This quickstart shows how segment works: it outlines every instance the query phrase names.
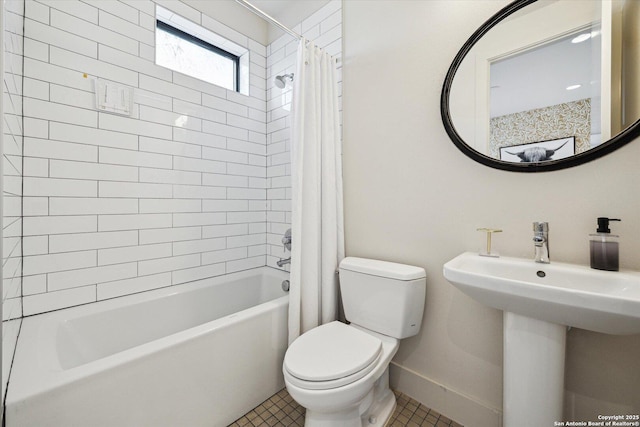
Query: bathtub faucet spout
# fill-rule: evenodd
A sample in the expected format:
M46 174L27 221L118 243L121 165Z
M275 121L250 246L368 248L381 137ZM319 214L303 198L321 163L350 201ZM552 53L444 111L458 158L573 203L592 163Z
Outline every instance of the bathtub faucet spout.
M290 264L291 262L291 257L285 259L281 259L278 261L277 262L278 267L282 267L286 264Z

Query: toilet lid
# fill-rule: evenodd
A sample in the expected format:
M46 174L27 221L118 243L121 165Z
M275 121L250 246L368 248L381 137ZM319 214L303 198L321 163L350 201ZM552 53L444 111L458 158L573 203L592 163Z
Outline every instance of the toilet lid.
M382 349L382 342L375 337L340 322L334 321L311 330L297 338L288 349L285 356L284 365L287 371L296 378L308 381L328 381L346 377L362 370L376 361Z

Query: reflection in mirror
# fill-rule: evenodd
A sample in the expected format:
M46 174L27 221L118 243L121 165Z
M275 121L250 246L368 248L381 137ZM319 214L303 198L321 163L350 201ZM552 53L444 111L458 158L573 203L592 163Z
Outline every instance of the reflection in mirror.
M554 163L554 170L565 166L557 166L585 153L591 158L590 151L611 152L610 142L640 118L640 25L640 1L634 0L595 1L591 0L554 0L522 1L511 3L515 11L492 25L489 31L477 31L482 35L466 43L472 45L451 76L451 86L443 88L443 98L448 89L448 115L456 136L448 129L449 134L464 152L468 147L480 157L489 157L484 163L504 169L518 170L500 163L529 163L536 167ZM492 159L498 160L496 165L490 164Z
M601 95L600 68L599 28L591 27L508 56L490 62L490 105L488 154L492 157L507 161L528 162L553 160L567 157L597 146L601 141L600 115L590 113L599 111ZM557 143L545 143L546 155L527 155L513 158L507 154L518 150L501 150L502 147L517 146L536 143L557 139ZM574 138L574 144L562 144L565 138ZM523 150L535 151L532 146Z

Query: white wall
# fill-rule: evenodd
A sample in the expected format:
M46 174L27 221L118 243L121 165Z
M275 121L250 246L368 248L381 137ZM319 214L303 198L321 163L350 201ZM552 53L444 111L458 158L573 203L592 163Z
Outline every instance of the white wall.
M594 230L596 216L621 217L616 231L621 235L621 268L640 269L640 141L635 141L600 159L572 169L540 174L518 174L488 168L467 158L451 143L442 125L439 108L442 83L453 58L471 33L508 1L463 0L455 1L345 1L344 6L344 169L347 254L396 261L425 267L428 275L425 315L420 335L402 342L392 372L392 384L424 403L466 426L499 426L502 401L502 312L482 306L453 288L442 276L442 264L463 251L478 251L484 240L477 227L496 227L505 230L494 240L494 247L504 255L532 257L531 228L532 221L550 222L551 260L589 264L588 234ZM640 336L608 336L573 328L568 334L565 418L595 420L598 414L640 413L640 395L636 390L640 377Z

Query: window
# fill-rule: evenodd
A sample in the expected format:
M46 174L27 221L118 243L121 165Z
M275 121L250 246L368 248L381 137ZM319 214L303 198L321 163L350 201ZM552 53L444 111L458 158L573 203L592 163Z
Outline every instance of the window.
M241 77L247 73L240 70L248 65L248 50L172 12L157 6L156 19L156 64L227 89L247 94L248 83L241 82Z

